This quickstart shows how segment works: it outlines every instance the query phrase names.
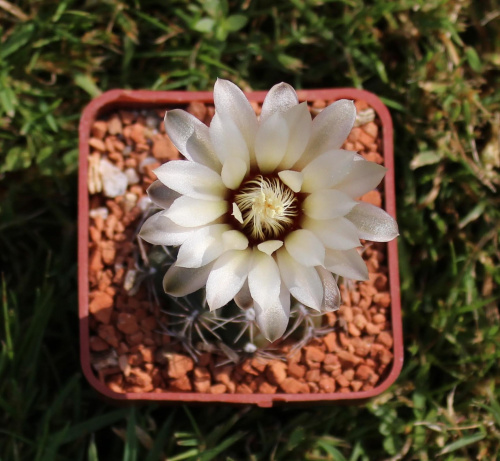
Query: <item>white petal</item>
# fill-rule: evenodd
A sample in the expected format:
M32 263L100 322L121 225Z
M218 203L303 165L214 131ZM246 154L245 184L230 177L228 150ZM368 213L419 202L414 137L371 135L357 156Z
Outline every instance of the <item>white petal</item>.
M324 292L321 309L321 312L332 312L338 310L340 306L341 298L339 289L336 281L331 272L326 269L322 267L318 266L316 269L321 280L323 285Z
M193 198L197 198L207 200L219 200L223 198L227 190L219 174L207 167L198 163L182 160L176 160L167 162L154 170L159 180L168 187L182 194Z
M260 116L260 123L261 123L277 112L281 113L298 104L298 98L293 86L283 82L273 86L267 94L264 100Z
M280 293L278 298L269 299L265 305L261 305L255 301L254 306L256 317L256 321L260 330L266 339L272 342L280 338L286 330L289 321L290 311L290 293L282 282L280 289Z
M289 254L284 247L276 252L277 260L281 275L283 281L290 292L298 301L307 306L319 311L322 305L323 293L323 286L315 267L306 267L296 262Z
M164 209L168 209L171 205L175 199L177 199L180 195L179 193L167 187L158 180L156 180L151 184L147 190L147 193L151 201L157 206Z
M242 232L235 230L227 230L222 236L224 247L224 251L231 250L245 250L248 246L249 243L247 238Z
M358 236L358 231L355 225L347 219L343 217L339 217L331 220L316 220L308 218L305 218L302 223L302 227L311 231L322 241L325 247L338 250L346 250L361 246Z
M279 166L279 170L286 170L291 168L299 159L302 156L310 138L312 126L312 119L307 104L305 102L293 107L283 114L283 116L288 126L290 134L287 147L286 153Z
M286 185L293 191L297 193L301 191L303 180L303 176L302 172L298 172L290 170L279 171L278 175L282 182Z
M247 249L242 251L234 250L223 253L216 261L208 278L206 290L207 303L212 311L217 309L228 303L239 292L248 276L248 272L252 254L251 250Z
M177 224L181 226L190 227L202 226L211 222L218 218L228 211L228 204L224 201L208 201L196 199L186 196L182 196L175 200L169 209L165 213L165 215Z
M228 118L235 121L236 125L246 141L249 151L253 152L255 136L257 128L257 118L254 110L243 93L236 85L229 81L221 79L217 79L214 88L214 100L216 112L223 116L224 120Z
M386 242L391 240L399 235L398 226L395 220L386 212L380 208L364 202L360 202L346 217L357 227L360 238L378 242Z
M188 228L178 225L165 216L163 212L159 212L147 219L142 226L139 236L146 241L152 244L170 246L182 244L196 228Z
M237 294L234 299L235 303L242 309L248 309L252 307L253 307L254 301L252 297L251 296L248 284L248 279L247 279L240 290Z
M223 239L223 233L230 229L230 226L225 224L214 224L216 225L207 226L197 230L190 235L184 242L180 248L177 256L176 267L197 268L205 265L211 262L220 256L225 251Z
M345 278L356 280L368 280L368 269L363 259L356 248L342 251L338 250L327 249L325 256L325 263L324 265L326 269Z
M320 189L327 189L341 182L351 170L353 167L353 159L358 155L354 152L343 150L333 150L327 152L316 158L302 170L304 177L302 191L310 193Z
M287 251L297 262L307 267L312 266L323 265L325 254L325 248L321 241L311 231L304 229L299 229L292 232L285 238L284 243Z
M356 206L357 202L347 195L336 190L328 189L323 189L314 192L308 196L307 196L302 205L303 210L306 215L314 219L324 220L331 219L345 215L349 212Z
M237 189L240 185L248 170L247 165L243 159L236 157L230 157L225 160L222 170L221 175L222 180L226 187L233 190Z
M261 251L269 255L271 255L277 250L283 246L283 241L279 240L268 240L257 245L257 248Z
M257 132L255 142L255 153L257 164L261 172L265 174L273 172L285 155L289 138L289 129L287 123L280 113L276 113L261 123Z
M248 277L249 288L253 299L264 308L270 300L274 300L279 298L281 278L279 269L273 257L262 252L255 248L253 251L253 255Z
M241 211L240 210L238 206L235 202L233 202L232 207L232 211L231 215L234 216L235 219L242 224L244 223L244 222Z
M189 160L205 165L215 171L220 172L221 165L214 152L210 139L208 127L194 116L183 110L177 109L166 112L164 121L167 134L180 152Z
M339 149L349 134L354 124L356 116L356 110L353 101L343 99L335 102L320 112L313 121L310 139L304 154L296 166L302 168L309 163L316 157L329 150L335 149Z
M166 293L176 297L181 297L192 293L200 289L205 286L208 277L214 263L210 263L205 266L195 269L187 268L183 268L175 266L171 266L163 278L163 288Z
M365 160L362 156L356 155L353 162L351 171L347 175L341 182L335 185L335 189L339 190L354 198L360 197L366 193L374 189L378 185L385 175L387 169L379 164Z
M239 158L244 161L248 168L250 164L249 150L248 145L241 132L236 125L234 121L217 113L216 112L210 124L209 132L212 143L217 156L222 164L226 162L228 158L235 157Z

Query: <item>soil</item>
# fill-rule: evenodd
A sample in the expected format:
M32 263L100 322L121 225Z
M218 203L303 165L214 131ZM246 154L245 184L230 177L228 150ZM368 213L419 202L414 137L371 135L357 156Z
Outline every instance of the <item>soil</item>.
M331 331L298 347L288 340L274 346L275 356L249 356L236 363L228 363L227 357L205 351L192 357L161 329L168 321L146 286L137 284L144 268L138 267L139 256L146 247L139 245L136 235L143 219L147 188L157 178L152 171L166 161L182 158L165 133L162 121L166 108L152 110L121 110L106 114L94 123L91 130L89 165L90 214L89 257L89 294L91 363L97 377L113 391L119 393L167 392L230 393L348 393L371 390L385 379L393 360L393 340L390 314L391 300L389 291L386 244L368 243L363 252L369 271L369 281L341 284L342 304L338 312L325 314L324 323ZM368 160L383 164L379 123L366 102L357 100L358 120L343 148L357 151ZM96 168L101 158L105 158L128 176L128 183L124 194L111 198L104 196ZM213 106L195 102L184 108L209 125L214 112ZM378 189L363 196L362 200L381 206L383 198ZM332 102L319 100L309 106L313 115ZM261 105L253 103L257 114Z

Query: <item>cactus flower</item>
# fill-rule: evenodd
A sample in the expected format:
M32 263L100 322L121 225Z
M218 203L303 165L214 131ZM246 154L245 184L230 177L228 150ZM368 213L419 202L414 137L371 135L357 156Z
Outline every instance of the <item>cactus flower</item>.
M274 341L284 334L289 320L291 297L314 310L324 312L337 310L341 301L335 275L363 281L368 278L367 268L357 249L361 239L383 242L391 240L398 235L397 223L384 210L356 199L376 187L385 175L385 168L341 147L353 126L357 112L351 100L340 100L328 106L312 119L306 103L299 103L295 90L285 82L276 85L267 93L259 118L242 91L232 82L218 79L214 89L215 114L209 127L190 114L180 109L166 111L165 125L168 136L187 160L169 161L155 170L158 179L148 190L149 198L162 210L150 217L141 228L140 236L149 243L179 247L176 263L166 272L163 283L165 291L174 296L184 296L206 286L206 302L212 311L234 300L242 308L253 307L259 328L268 340Z

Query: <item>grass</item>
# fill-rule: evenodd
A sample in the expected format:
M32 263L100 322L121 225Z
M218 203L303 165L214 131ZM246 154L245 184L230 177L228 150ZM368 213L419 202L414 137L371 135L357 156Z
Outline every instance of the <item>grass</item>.
M495 460L500 450L499 355L499 272L500 185L500 5L497 0L447 0L229 1L220 0L155 2L146 0L101 2L0 0L0 265L1 269L0 460L73 460L349 460ZM265 89L284 79L298 88L354 86L376 92L391 109L394 118L400 255L405 336L405 367L396 384L380 397L363 406L260 409L256 408L143 406L118 408L99 399L82 377L78 358L76 280L76 211L77 126L81 110L91 98L110 88L210 89L217 76L229 78L246 88Z

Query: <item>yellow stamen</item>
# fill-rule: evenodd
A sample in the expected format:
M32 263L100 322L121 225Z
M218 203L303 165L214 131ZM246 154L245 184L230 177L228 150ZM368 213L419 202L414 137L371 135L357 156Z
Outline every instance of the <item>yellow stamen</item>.
M298 215L297 200L292 190L288 187L278 178L267 178L260 175L244 184L241 190L235 195L235 203L241 212L243 219L243 229L249 233L251 238L263 241L269 239L275 239L281 236L293 223L294 218Z

